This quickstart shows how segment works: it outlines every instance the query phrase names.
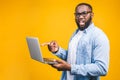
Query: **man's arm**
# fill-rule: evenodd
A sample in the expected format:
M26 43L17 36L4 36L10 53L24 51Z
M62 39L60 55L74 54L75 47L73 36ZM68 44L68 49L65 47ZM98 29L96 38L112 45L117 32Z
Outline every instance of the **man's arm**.
M59 49L56 53L52 53L54 54L60 58L66 61L67 57L68 51L63 49L64 48L59 47Z

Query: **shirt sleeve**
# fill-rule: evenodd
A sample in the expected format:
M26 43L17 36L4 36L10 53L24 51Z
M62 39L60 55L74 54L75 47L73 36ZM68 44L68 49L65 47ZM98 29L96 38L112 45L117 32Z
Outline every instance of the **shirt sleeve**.
M93 60L91 64L81 64L79 65L75 64L71 64L71 74L75 75L90 76L102 76L107 74L109 65L109 42L106 36L98 36L95 40L94 42L95 46L94 50L93 48L92 56Z
M68 51L63 49L64 48L59 47L59 48L58 52L54 53L52 54L54 54L60 58L66 61L67 57Z

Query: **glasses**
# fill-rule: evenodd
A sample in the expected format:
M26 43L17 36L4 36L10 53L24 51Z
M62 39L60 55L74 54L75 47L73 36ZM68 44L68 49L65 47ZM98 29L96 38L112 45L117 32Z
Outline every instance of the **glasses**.
M91 11L83 11L85 12L78 13L74 13L77 18L81 17L79 16L84 16L84 17L89 13L91 13Z

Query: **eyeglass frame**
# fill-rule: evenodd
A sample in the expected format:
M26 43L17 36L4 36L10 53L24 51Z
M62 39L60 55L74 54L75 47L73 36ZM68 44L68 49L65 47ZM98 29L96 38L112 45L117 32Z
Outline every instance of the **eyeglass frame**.
M84 16L85 17L88 13L92 13L92 11L83 11L85 12L78 13L74 13L74 14L78 19L80 16Z

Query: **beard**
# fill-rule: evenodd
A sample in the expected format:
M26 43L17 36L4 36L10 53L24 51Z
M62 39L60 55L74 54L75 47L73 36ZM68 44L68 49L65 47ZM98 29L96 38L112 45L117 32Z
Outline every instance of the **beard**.
M86 21L84 27L82 26L80 26L79 22L76 20L75 20L78 27L78 29L80 29L82 31L86 29L86 27L87 29L90 24L92 19L91 16L90 17L87 21L87 23Z

